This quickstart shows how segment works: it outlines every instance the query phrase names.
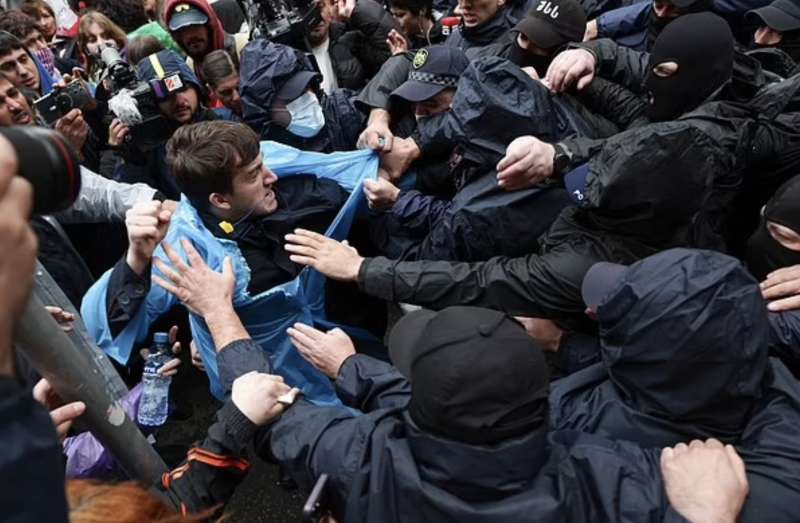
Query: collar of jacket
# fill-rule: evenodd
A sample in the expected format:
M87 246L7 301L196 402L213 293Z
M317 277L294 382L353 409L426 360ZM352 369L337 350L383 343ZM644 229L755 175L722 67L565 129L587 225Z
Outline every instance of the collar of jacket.
M497 12L491 19L475 27L468 28L462 24L459 29L462 34L464 39L470 47L475 46L484 46L492 43L498 40L510 31L512 25L506 16L505 10L501 8Z
M548 459L547 434L546 424L528 435L491 446L469 445L425 432L418 428L407 411L402 414L407 431L408 442L421 479L453 494L476 503L505 498L528 488Z

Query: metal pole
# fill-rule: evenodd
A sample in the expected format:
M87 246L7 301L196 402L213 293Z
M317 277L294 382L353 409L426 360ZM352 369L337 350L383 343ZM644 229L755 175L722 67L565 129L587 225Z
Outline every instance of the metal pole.
M127 387L105 353L97 346L89 335L79 313L52 277L37 259L34 275L33 292L45 305L58 307L74 315L73 328L67 335L76 347L82 347L91 352L99 368L113 399L120 400L128 391Z
M81 419L96 437L115 457L130 477L140 481L149 486L158 482L167 467L141 433L135 423L129 419L114 395L95 354L84 344L76 343L65 334L47 311L37 293L33 293L19 322L16 327L15 344L28 358L32 364L52 385L55 391L66 401L83 401L87 408Z

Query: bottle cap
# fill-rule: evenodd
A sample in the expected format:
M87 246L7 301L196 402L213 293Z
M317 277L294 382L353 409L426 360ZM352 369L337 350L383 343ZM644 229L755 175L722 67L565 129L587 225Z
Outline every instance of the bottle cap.
M154 344L161 345L165 345L169 343L169 337L168 333L164 332L156 332L153 337L153 340Z

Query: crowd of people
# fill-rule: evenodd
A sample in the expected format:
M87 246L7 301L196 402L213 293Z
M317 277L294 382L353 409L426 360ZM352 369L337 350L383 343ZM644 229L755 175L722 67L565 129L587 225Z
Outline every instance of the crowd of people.
M800 522L800 0L277 0L268 2L227 0L7 0L0 2L0 220L0 308L0 425L3 522L239 521L226 504L257 459L277 464L287 484L307 493L327 480L309 521L372 522ZM31 294L34 272L51 276L67 301L47 304L51 318L65 330L78 329L134 398L152 362L154 332L169 330L169 348L190 347L189 358L221 407L179 465L158 478L135 477L86 422L91 397L64 403L58 381L32 361L14 336ZM68 209L48 214L32 212L33 191L22 175L27 158L4 135L15 128L57 130L80 163L80 193ZM171 351L158 375L183 372Z

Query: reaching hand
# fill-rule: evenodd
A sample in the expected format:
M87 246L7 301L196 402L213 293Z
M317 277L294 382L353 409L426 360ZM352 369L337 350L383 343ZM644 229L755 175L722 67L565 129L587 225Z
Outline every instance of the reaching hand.
M386 41L392 55L400 54L404 53L408 51L408 43L404 36L398 31L393 29L388 33L388 37Z
M288 329L287 332L293 345L297 348L301 355L325 375L332 379L336 379L340 369L345 360L356 352L352 341L346 333L338 328L331 330L326 333L301 323L295 323L293 327Z
M43 378L34 386L32 393L35 400L47 408L50 412L51 418L56 428L60 442L64 440L74 420L81 416L86 411L86 405L82 402L73 402L65 405L63 401L53 389L49 382Z
M553 162L555 151L554 147L531 136L522 136L512 141L507 148L506 155L497 165L497 177L499 186L505 190L512 191L532 187L536 185L553 174Z
M364 258L359 255L356 249L346 244L326 237L315 232L302 229L296 229L293 234L286 235L285 249L291 253L290 260L299 264L309 266L326 276L335 280L353 282L357 280L359 271Z
M183 262L171 245L165 242L162 246L173 267L156 258L154 262L155 266L167 279L154 275L152 279L155 283L174 295L192 312L206 318L208 314L231 305L235 284L235 277L231 260L227 256L223 262L223 269L221 273L215 272L209 268L189 241L184 239L181 243L187 256L188 265Z
M667 495L672 507L684 517L693 523L735 523L747 496L749 489L744 463L731 445L724 445L715 439L710 439L705 442L694 440L688 445L681 443L674 447L663 449L661 456L661 468Z
M551 63L548 69L545 80L553 92L562 92L567 90L574 86L580 91L592 82L595 72L595 58L592 53L584 49L572 49L564 51L556 56Z
M363 189L368 201L370 209L383 210L389 209L394 205L398 198L400 193L399 189L389 181L380 177L376 180L364 180Z
M390 152L385 150L380 153L380 166L387 174L392 181L399 179L404 175L414 161L420 156L421 152L415 141L411 138L395 138Z
M45 306L46 309L64 332L71 332L73 328L74 315L63 310L62 308L54 306Z
M164 208L162 203L158 201L147 201L138 203L126 213L126 226L128 234L129 245L126 257L126 262L135 273L142 276L147 268L159 243L163 240L168 231L172 213Z
M296 400L299 390L288 386L280 376L261 373L253 371L237 378L233 383L232 388L231 399L236 406L250 421L259 426L265 425L277 417L290 405Z
M598 36L598 28L597 19L594 19L587 22L584 36L583 41L590 41L596 39Z
M89 128L83 117L80 109L73 109L64 116L56 121L55 125L55 129L63 134L75 149L76 153L80 154L88 136Z
M206 373L206 369L203 361L196 344L193 339L190 343L191 364L199 370Z
M514 318L521 323L530 337L540 346L543 351L556 353L559 349L565 332L562 330L551 320L541 318L521 317Z
M118 147L122 145L126 137L130 133L130 128L119 120L115 118L110 125L108 143L112 147Z
M768 309L773 312L779 312L800 309L800 265L785 267L768 274L766 279L760 285L763 298L770 301L768 305Z
M359 137L356 145L360 149L368 148L374 150L387 152L392 150L394 137L390 129L390 116L387 110L375 108L371 110L367 127L362 132Z
M338 16L340 21L345 22L349 21L356 6L356 0L337 0Z
M178 358L173 358L165 363L159 368L158 373L159 374L166 377L171 377L177 374L182 361ZM173 325L169 331L169 342L171 345L171 351L173 355L178 355L181 351L182 347L180 342L176 340L179 329L177 325ZM144 360L145 360L151 356L148 348L142 348L140 354Z

